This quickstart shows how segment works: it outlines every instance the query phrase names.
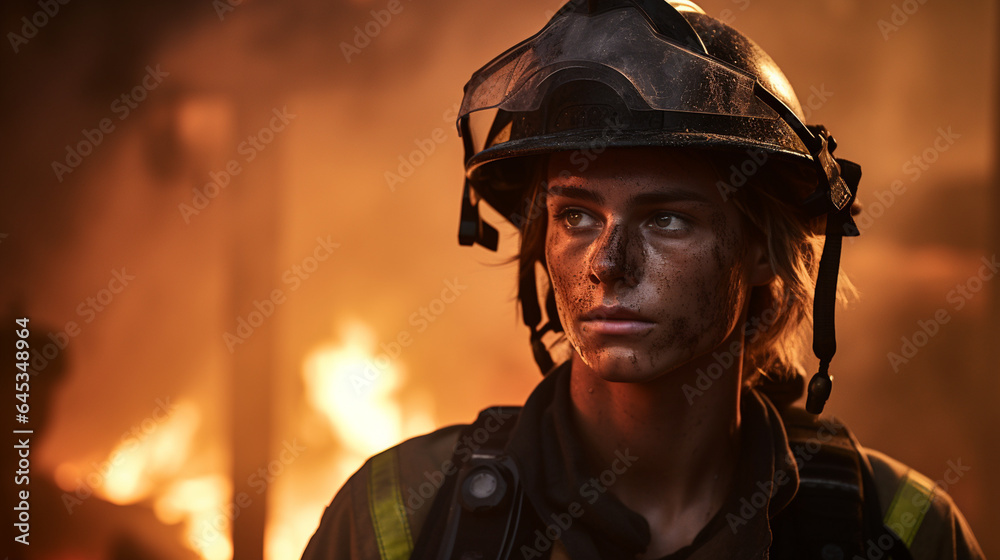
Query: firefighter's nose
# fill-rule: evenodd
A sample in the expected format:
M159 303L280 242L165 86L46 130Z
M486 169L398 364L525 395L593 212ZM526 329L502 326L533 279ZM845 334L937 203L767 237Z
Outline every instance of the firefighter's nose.
M639 278L639 264L634 256L636 239L636 232L631 232L624 224L616 224L608 228L595 243L590 259L590 280L595 284L604 284L612 286L622 283L631 287L637 285Z

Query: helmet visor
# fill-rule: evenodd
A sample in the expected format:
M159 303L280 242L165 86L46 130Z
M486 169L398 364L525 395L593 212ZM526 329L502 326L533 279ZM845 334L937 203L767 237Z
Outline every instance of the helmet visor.
M636 8L624 7L595 15L570 12L559 16L539 33L509 50L475 73L467 86L460 112L460 118L480 110L497 109L513 112L532 111L540 107L548 91L564 82L579 79L583 75L615 89L630 109L685 112L742 117L777 118L777 114L754 95L755 77L715 59L693 52L657 33Z

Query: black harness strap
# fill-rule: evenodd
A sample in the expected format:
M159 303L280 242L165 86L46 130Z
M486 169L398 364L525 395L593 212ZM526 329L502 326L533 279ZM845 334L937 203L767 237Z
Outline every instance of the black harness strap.
M799 488L792 502L770 522L774 539L771 550L771 559L778 560L812 558L827 560L891 557L895 560L912 560L910 553L894 534L885 528L871 468L855 437L845 426L834 419L819 418L799 408L789 408L781 412L791 449L796 460L800 478Z
M449 476L435 500L425 526L415 546L411 559L428 560L505 560L509 558L525 527L522 517L530 508L524 507L524 497L515 461L503 452L515 424L520 407L492 407L482 411L475 422L463 430L456 445L453 462L460 467L457 473Z
M791 503L771 521L773 539L770 556L774 560L843 560L890 557L894 560L912 560L911 554L898 537L884 526L871 467L856 439L844 425L832 419L820 419L800 408L789 408L781 411L790 447L796 459L800 480L799 489ZM525 502L516 464L503 451L520 411L519 407L494 407L482 411L476 421L462 431L452 461L460 467L457 473L448 477L435 499L411 558L415 560L508 560L529 534L537 519Z
M774 536L770 555L776 560L804 558L849 559L863 555L864 529L862 518L864 512L865 490L859 458L843 425L829 420L820 420L798 409L790 409L782 412L790 448L796 460L800 479L799 488L792 502L772 520L771 525Z

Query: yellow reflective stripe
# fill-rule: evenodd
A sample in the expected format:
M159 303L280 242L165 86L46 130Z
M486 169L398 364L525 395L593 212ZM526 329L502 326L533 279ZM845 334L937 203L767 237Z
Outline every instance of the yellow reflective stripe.
M935 488L934 482L911 469L902 480L888 509L884 518L885 525L894 532L907 547L911 546L926 513L931 506Z
M393 448L373 457L371 461L371 469L368 484L369 507L382 560L407 560L412 553L413 543L400 489L397 454Z

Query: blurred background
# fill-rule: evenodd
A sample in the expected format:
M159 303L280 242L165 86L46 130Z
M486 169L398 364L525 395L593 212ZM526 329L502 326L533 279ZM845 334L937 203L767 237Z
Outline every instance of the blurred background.
M14 317L29 317L31 333L31 548L33 558L297 559L335 492L367 457L407 437L471 418L487 404L521 404L539 378L514 306L516 238L505 228L498 255L455 243L463 169L454 120L463 85L475 68L542 26L561 3L546 0L491 2L440 0L190 0L131 2L120 0L9 0L2 5L2 95L0 255L4 345L13 340ZM755 38L785 70L813 121L827 124L841 144L838 154L864 164L862 237L845 243L844 265L863 297L838 316L837 385L828 409L850 425L862 441L945 483L990 556L998 556L1000 450L994 426L1000 421L997 345L1000 278L992 279L998 247L998 12L988 0L703 0L702 8Z

